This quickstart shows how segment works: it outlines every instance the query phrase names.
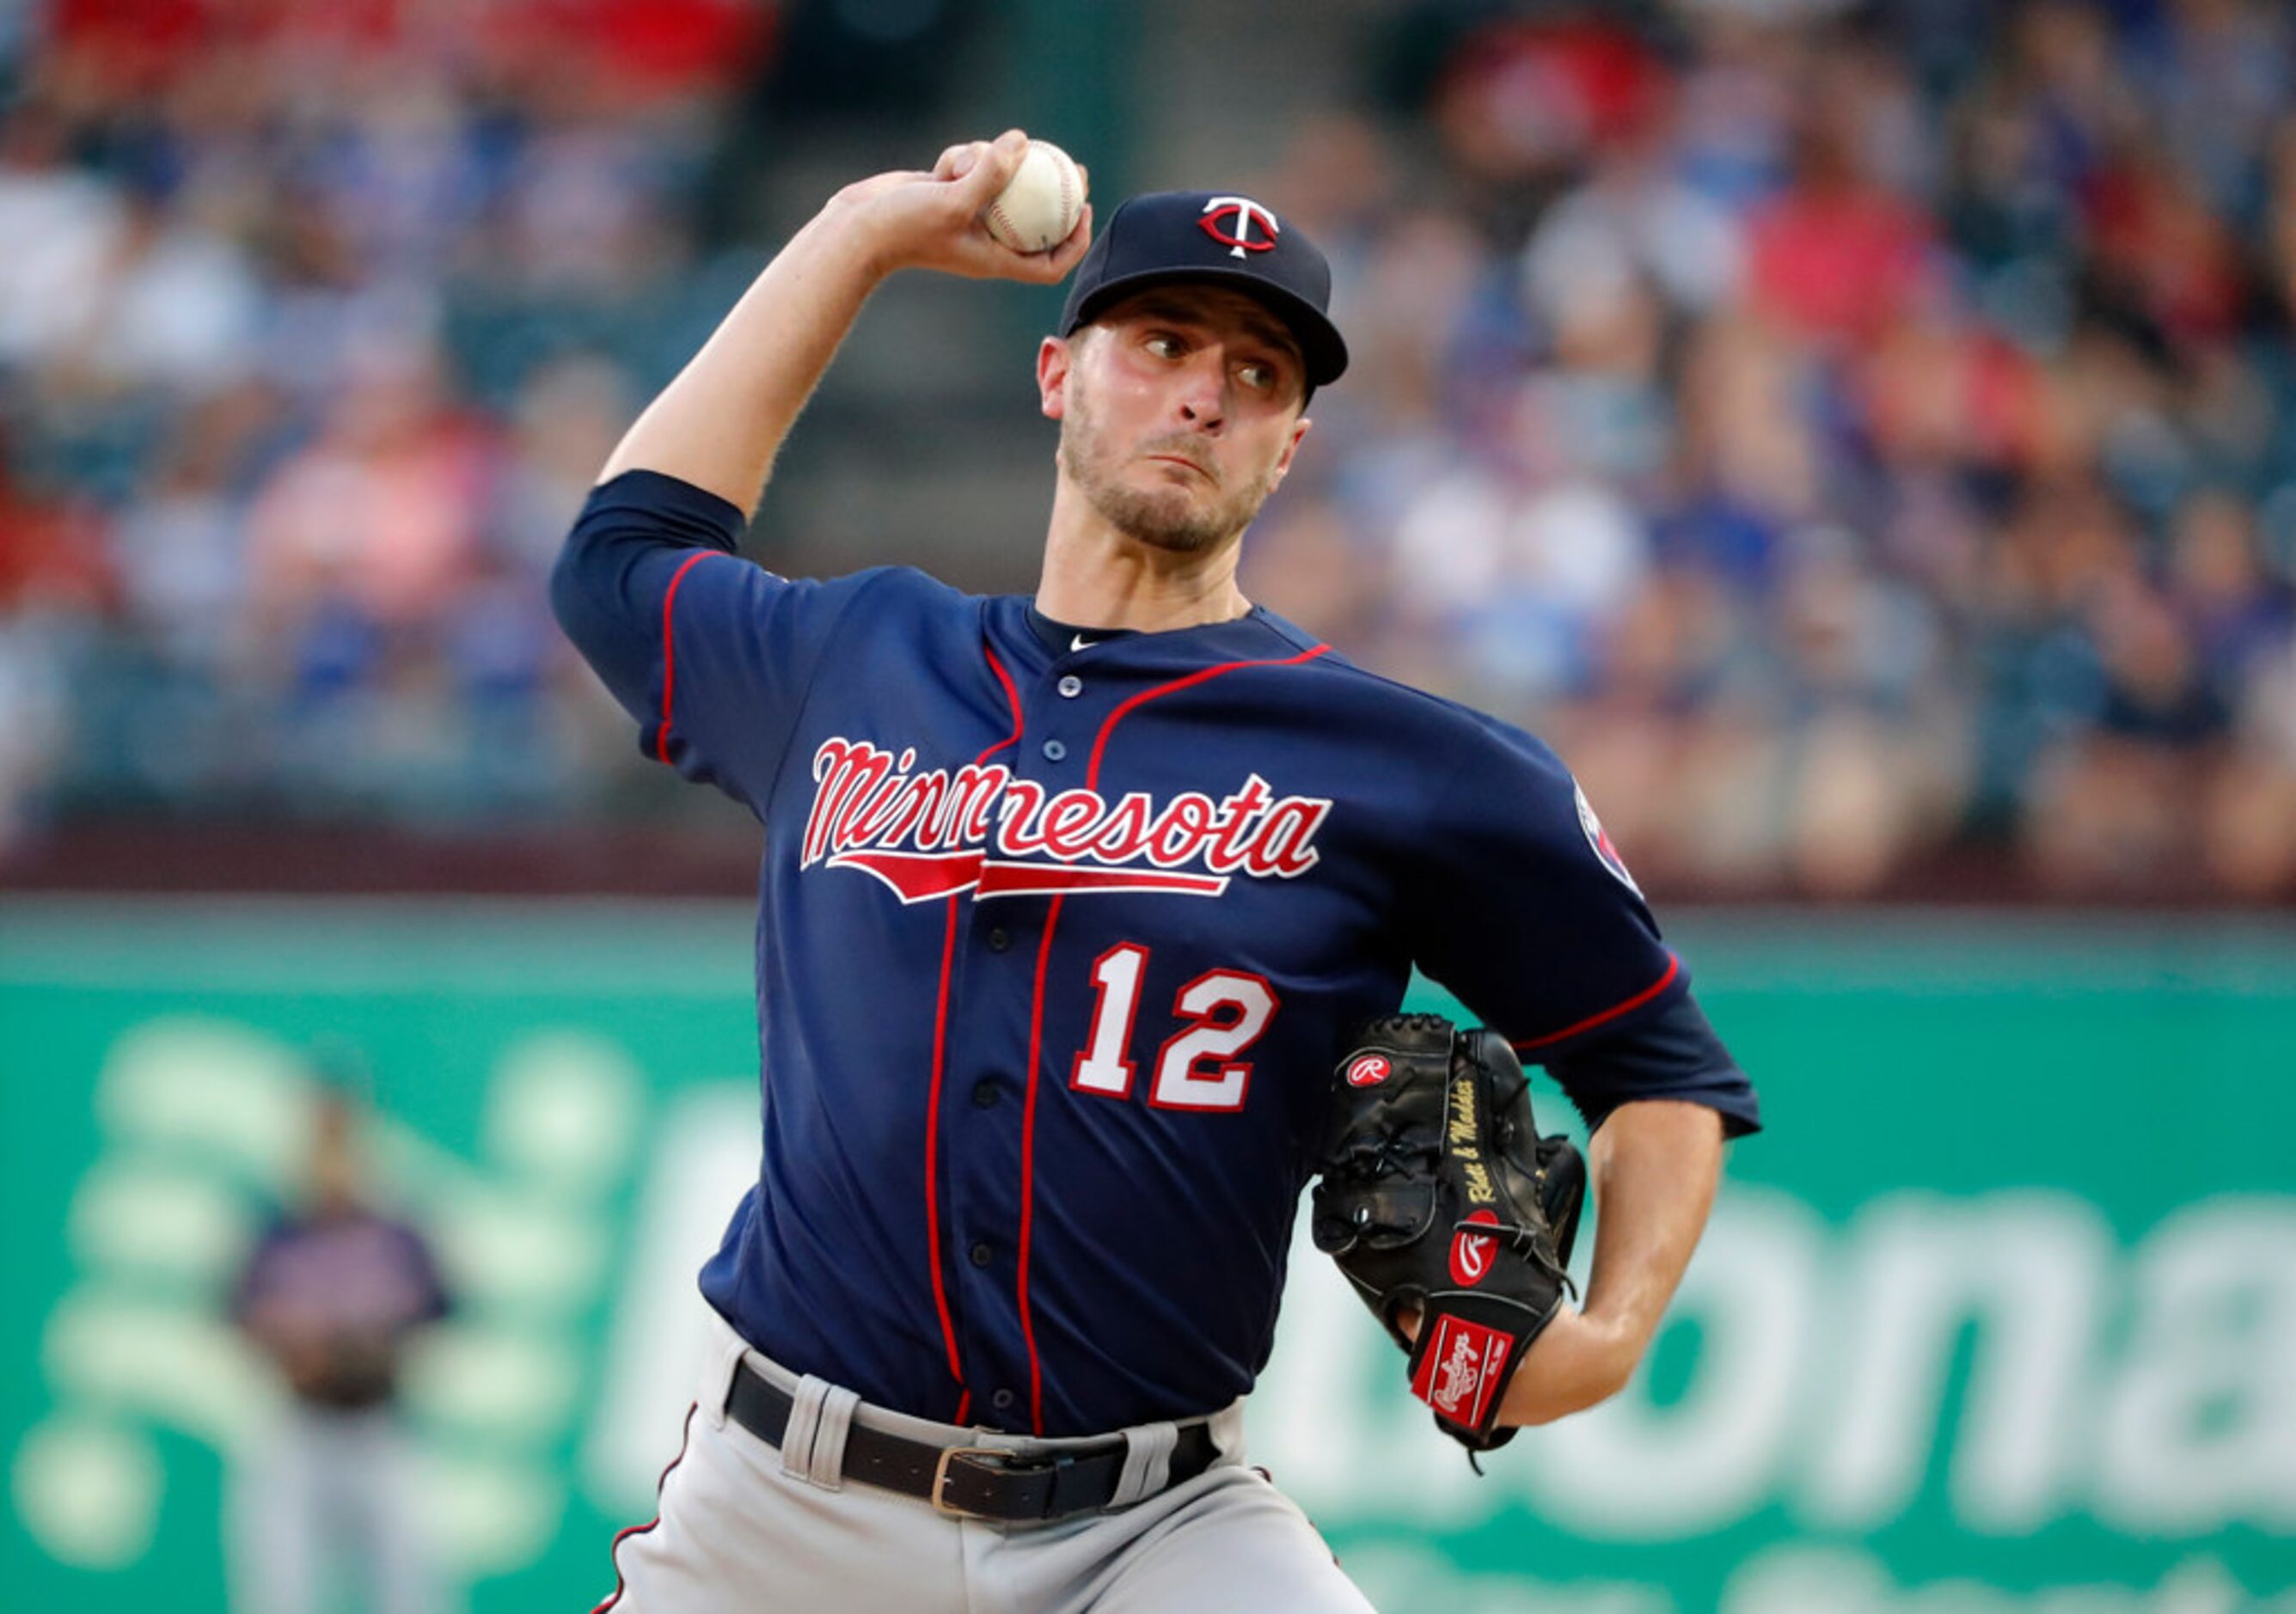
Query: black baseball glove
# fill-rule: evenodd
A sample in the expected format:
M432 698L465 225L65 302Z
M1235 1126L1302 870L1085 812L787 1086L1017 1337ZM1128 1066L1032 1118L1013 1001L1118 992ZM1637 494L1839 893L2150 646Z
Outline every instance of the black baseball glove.
M1507 1383L1571 1286L1565 1271L1587 1187L1584 1159L1566 1137L1538 1135L1523 1069L1505 1038L1485 1028L1459 1032L1441 1016L1412 1013L1374 1020L1336 1069L1331 1117L1312 1205L1315 1243L1331 1256L1409 1357L1412 1391L1432 1406L1438 1426L1474 1452L1502 1446L1515 1431L1494 1426ZM1401 1326L1402 1314L1415 1307L1420 1317L1415 1345Z

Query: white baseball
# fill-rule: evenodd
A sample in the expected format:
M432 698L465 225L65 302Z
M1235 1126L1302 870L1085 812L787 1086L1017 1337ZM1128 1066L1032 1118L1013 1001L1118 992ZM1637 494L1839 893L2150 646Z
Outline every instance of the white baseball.
M982 217L991 236L1007 248L1024 253L1045 252L1067 239L1080 219L1086 199L1086 182L1077 165L1062 149L1046 141L1031 139L1021 163L1007 186L983 211Z

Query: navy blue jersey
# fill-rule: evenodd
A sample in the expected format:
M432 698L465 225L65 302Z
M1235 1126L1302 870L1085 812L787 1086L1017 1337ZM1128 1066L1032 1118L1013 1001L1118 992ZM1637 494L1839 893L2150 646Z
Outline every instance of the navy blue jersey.
M429 1246L414 1227L362 1207L332 1213L282 1215L266 1228L242 1268L229 1303L232 1318L243 1326L292 1336L301 1346L291 1368L291 1387L305 1401L342 1410L383 1405L396 1393L399 1351L411 1331L447 1315L450 1302Z
M916 1415L1060 1436L1211 1411L1248 1389L1268 1355L1293 1220L1334 1062L1362 1022L1398 1007L1414 963L1570 1085L1593 1120L1632 1096L1690 1097L1720 1110L1733 1132L1755 1125L1752 1092L1688 1002L1686 977L1565 768L1529 735L1362 670L1266 610L1220 624L1048 648L1024 598L967 596L912 569L876 569L827 582L786 581L732 553L741 513L710 494L654 472L629 472L594 492L553 579L561 622L641 727L648 754L747 803L765 825L756 958L763 1089L762 1170L701 1277L709 1300L767 1355Z

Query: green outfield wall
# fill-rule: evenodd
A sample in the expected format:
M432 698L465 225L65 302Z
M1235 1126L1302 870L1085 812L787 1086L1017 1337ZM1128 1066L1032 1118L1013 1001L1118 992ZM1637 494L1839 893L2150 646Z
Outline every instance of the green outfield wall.
M1256 1454L1302 1503L1383 1610L1612 1614L2049 1610L2049 1614L2227 1614L2296 1605L2296 925L2267 922L1870 914L1823 920L1710 913L1676 925L1713 1019L1760 1086L1771 1131L1735 1148L1714 1224L1644 1373L1613 1405L1514 1441L1479 1479L1404 1392L1399 1359L1303 1239L1274 1363L1250 1415ZM0 1274L0 1610L207 1611L228 1607L218 1519L232 1454L261 1438L277 1392L219 1320L219 1299L265 1200L293 1167L306 1092L295 1050L330 1033L365 1049L385 1117L377 1151L393 1192L440 1240L463 1306L423 1347L408 1384L439 1543L476 1614L586 1609L611 1586L611 1536L651 1514L653 1479L676 1446L700 1321L692 1276L755 1161L749 914L715 905L83 902L0 897L0 1192L7 1252Z

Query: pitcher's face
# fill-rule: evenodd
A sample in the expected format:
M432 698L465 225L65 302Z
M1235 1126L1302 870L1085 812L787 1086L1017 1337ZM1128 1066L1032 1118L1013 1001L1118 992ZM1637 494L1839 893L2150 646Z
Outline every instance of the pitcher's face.
M1215 548L1241 534L1283 478L1309 423L1302 414L1306 373L1299 348L1280 320L1250 296L1212 284L1185 282L1151 288L1122 300L1066 341L1047 340L1038 365L1046 413L1062 421L1060 470L1110 525L1146 545L1183 554Z

